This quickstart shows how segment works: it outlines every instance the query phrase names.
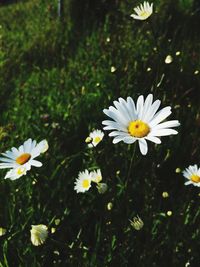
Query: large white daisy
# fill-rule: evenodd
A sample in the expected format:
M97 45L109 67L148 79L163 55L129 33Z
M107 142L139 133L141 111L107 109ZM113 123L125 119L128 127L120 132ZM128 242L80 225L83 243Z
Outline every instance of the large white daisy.
M153 12L153 3L149 4L149 2L145 1L144 1L143 5L141 4L138 6L134 8L135 14L131 14L130 16L134 19L139 20L145 20L150 17Z
M86 170L82 172L79 172L78 178L76 179L74 189L75 191L76 189L77 193L83 193L89 190L91 186L92 177L91 176L91 172L90 174L88 170Z
M183 176L189 180L189 181L184 182L186 183L184 184L187 185L193 184L195 186L200 187L200 167L199 169L197 165L195 165L191 166L191 165L183 171Z
M46 140L41 141L38 145L35 140L29 139L28 140L24 142L25 143L18 148L18 149L14 147L10 150L3 153L1 154L5 157L0 157L0 161L3 163L0 163L0 169L9 168L15 169L22 170L22 167L27 170L31 170L31 166L40 167L43 165L40 161L34 159L37 157L47 149L47 144Z
M115 144L122 141L128 144L131 144L138 140L140 150L143 155L146 155L148 150L147 141L148 140L157 144L161 144L161 140L157 137L166 136L179 133L170 127L176 127L180 125L179 120L174 120L163 122L171 113L171 108L172 107L168 106L158 111L161 101L157 100L153 103L153 95L149 94L145 100L143 95L139 96L136 105L131 97L127 97L127 101L122 98L119 98L118 101L114 101L114 106L110 106L108 109L104 109L103 112L113 120L104 120L101 124L105 125L104 130L114 130L108 135L114 137L113 142Z

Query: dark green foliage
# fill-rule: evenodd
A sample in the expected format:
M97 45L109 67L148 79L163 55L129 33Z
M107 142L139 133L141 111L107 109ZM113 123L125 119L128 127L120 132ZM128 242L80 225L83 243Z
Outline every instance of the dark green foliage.
M34 168L25 176L16 181L4 180L5 171L1 170L0 195L0 227L7 228L7 234L1 237L0 266L43 267L57 266L90 267L122 267L185 266L188 261L192 267L200 266L199 248L200 244L199 225L199 191L197 187L184 186L184 176L175 172L177 167L183 169L191 164L200 164L199 157L200 138L199 134L200 122L200 74L194 71L200 70L200 45L199 24L200 14L197 0L173 1L161 0L153 1L156 11L147 21L136 21L130 18L133 8L142 1L96 0L64 0L64 17L60 21L57 16L57 1L29 0L0 6L0 152L20 145L30 137L39 141L45 138L49 141L49 151L40 158L44 166L38 169ZM162 138L162 145L156 146L150 142L148 156L142 157L137 147L128 187L125 186L133 148L123 143L113 145L107 134L102 142L93 150L88 149L84 141L92 129L102 129L101 121L105 118L102 111L120 96L124 97L131 96L135 99L141 94L146 95L151 92L157 98L162 99L162 106L171 105L173 110L171 118L180 120L179 135ZM74 182L79 172L87 168L92 169L96 167L102 169L103 181L107 183L109 188L106 194L100 195L94 186L87 194L77 194L74 190ZM56 232L50 235L47 241L42 247L34 247L30 241L30 225L42 223L56 228ZM139 232L131 228L129 220L138 214L143 219L144 226ZM164 61L169 53L173 58L173 62L167 65ZM169 192L169 198L165 199L161 196L163 191ZM114 207L109 211L106 206L110 201ZM168 210L173 212L172 216L165 215ZM116 72L111 72L112 65L116 68ZM59 217L60 225L54 225Z

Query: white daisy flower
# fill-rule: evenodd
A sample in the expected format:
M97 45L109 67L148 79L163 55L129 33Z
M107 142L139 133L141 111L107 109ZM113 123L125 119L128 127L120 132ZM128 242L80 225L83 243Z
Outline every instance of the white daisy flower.
M24 175L26 175L27 171L27 170L26 168L22 166L21 168L21 166L16 168L9 170L11 171L8 171L5 177L5 179L9 179L8 178L12 180L15 180L19 178Z
M92 182L98 183L102 181L102 177L101 170L99 169L95 170L97 171L93 171L90 173Z
M197 165L195 165L191 166L191 165L183 171L183 176L189 180L190 181L185 182L185 185L188 185L193 184L195 186L200 187L200 167L199 169Z
M104 109L103 112L113 120L104 120L101 124L105 125L104 130L114 130L108 135L114 137L113 142L115 144L122 141L128 144L131 144L138 140L140 150L143 155L146 155L148 150L147 141L148 140L157 144L161 144L161 140L157 137L166 136L179 133L175 130L169 128L179 126L180 124L178 120L174 120L163 122L171 113L171 107L169 106L166 107L157 112L161 102L160 100L153 101L153 95L149 94L145 100L144 99L143 95L139 96L136 105L131 97L128 97L126 101L122 98L119 98L118 101L113 102L115 107L111 106L107 109Z
M32 225L32 229L30 230L31 234L31 241L34 246L38 246L43 244L47 238L48 236L48 229L46 225L41 224L39 225Z
M45 144L46 140L41 141L38 145L35 140L29 139L23 143L18 149L14 147L9 151L7 151L1 154L5 157L0 157L0 161L4 163L0 163L0 169L9 168L13 168L13 169L21 167L23 167L27 170L31 170L31 166L40 167L43 165L40 161L35 160L35 158L45 151Z
M88 170L83 171L85 172L79 172L78 178L76 179L75 184L74 190L78 191L76 192L79 193L83 193L89 190L91 186L91 175L88 171Z
M102 140L104 136L104 133L100 130L94 130L94 131L90 133L88 140L89 140L90 137L91 143L87 145L90 147L96 147Z
M149 4L149 2L145 1L144 1L143 5L141 4L135 8L134 9L134 10L136 14L132 14L130 15L133 19L140 20L145 20L150 17L153 12L153 3Z

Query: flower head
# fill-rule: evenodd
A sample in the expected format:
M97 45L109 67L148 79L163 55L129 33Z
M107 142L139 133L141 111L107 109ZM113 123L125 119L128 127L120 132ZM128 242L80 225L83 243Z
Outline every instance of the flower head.
M93 171L90 173L92 182L98 183L102 181L102 177L101 170L99 169L95 170L97 171Z
M134 10L136 14L132 14L130 15L133 19L140 20L145 20L150 17L153 12L153 3L151 4L148 3L150 2L144 1L143 5L141 4L135 8L134 9Z
M195 165L191 166L191 165L183 171L183 176L187 179L189 180L185 182L185 185L188 185L193 184L195 186L200 187L200 167L199 169L197 165Z
M104 133L100 130L93 130L95 131L91 132L88 138L86 138L86 142L89 142L90 139L90 143L87 145L90 147L96 147L102 140L104 136Z
M105 125L104 130L114 130L108 135L114 137L113 142L115 144L122 141L128 144L131 144L138 140L140 150L143 155L146 155L148 150L147 140L153 142L157 144L161 144L160 136L166 136L179 133L175 130L169 128L179 126L180 124L178 120L174 120L163 122L171 113L171 107L169 106L166 107L157 112L161 103L160 99L153 102L153 95L149 94L145 100L143 95L139 96L136 105L131 97L128 97L126 101L122 98L119 98L118 101L113 102L115 107L111 106L107 109L104 109L103 112L113 120L104 120L101 124Z
M130 220L131 226L136 230L140 230L144 225L144 223L141 218L137 215L137 216L132 219L134 220Z
M42 163L34 159L46 151L48 145L46 140L41 141L38 145L35 140L29 139L28 140L24 142L25 143L18 148L18 149L14 147L10 150L3 153L1 154L5 157L0 157L0 161L4 163L0 163L0 169L9 168L13 169L7 173L5 178L17 179L18 178L27 173L25 172L29 170L30 170L31 166L40 167L42 166Z
M78 193L83 193L89 190L91 186L91 182L92 180L91 175L88 171L88 170L83 171L85 172L79 172L78 178L77 178L75 182L75 186L74 188L77 192Z
M7 173L5 177L5 179L9 179L8 178L12 180L15 180L19 178L24 175L26 175L27 171L27 169L26 168L22 166L23 167L19 166L21 167L17 167L13 169L12 169L9 171Z
M98 183L97 185L97 189L100 194L103 194L107 191L108 187L106 183Z
M41 224L39 225L32 225L32 229L30 230L31 234L31 241L34 246L38 246L43 244L47 238L48 236L48 229L46 225Z

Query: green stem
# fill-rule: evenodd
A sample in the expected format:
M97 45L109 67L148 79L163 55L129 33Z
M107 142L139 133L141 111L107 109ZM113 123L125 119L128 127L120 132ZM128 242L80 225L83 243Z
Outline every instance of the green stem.
M127 178L125 185L125 188L127 188L129 181L132 168L133 162L133 160L135 156L136 148L136 144L134 144L133 152L132 155L129 167Z

